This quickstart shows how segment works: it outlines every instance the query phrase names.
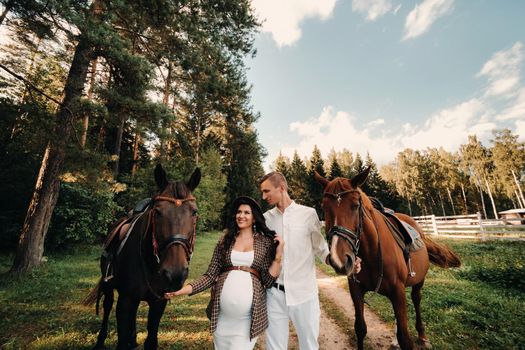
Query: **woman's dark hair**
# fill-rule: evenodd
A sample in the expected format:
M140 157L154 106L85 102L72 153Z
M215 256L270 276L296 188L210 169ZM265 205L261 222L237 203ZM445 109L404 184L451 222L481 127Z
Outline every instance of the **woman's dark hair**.
M224 255L230 249L239 233L239 229L236 220L236 215L239 207L244 204L249 205L251 209L257 232L271 238L275 237L276 232L268 228L260 206L254 199L246 196L241 196L234 200L231 214L229 218L228 229L222 240L222 251Z

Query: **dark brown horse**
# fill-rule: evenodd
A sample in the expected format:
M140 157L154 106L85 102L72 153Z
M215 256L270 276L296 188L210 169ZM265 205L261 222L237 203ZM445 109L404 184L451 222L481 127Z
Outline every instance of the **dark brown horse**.
M419 231L424 243L422 248L409 254L409 260L394 238L385 216L373 206L368 196L359 188L367 179L369 168L351 179L337 178L330 181L315 173L315 178L325 188L322 203L325 216L325 227L330 247L331 264L336 272L347 276L351 295L355 308L355 329L359 349L364 349L364 339L367 329L364 317L364 294L369 291L375 291L385 296L391 301L397 323L397 339L402 349L413 349L414 345L408 331L406 287L412 287L411 295L416 315L416 327L418 334L418 343L430 347L421 317L420 303L422 295L421 291L429 266L429 261L441 267L456 267L460 265L460 260L450 249L425 237L421 229L413 219L403 214L395 214L398 218L408 223ZM356 256L360 257L362 268L358 275L353 273Z
M86 299L84 304L97 303L97 314L100 297L104 296L103 308L104 312L100 331L94 349L103 349L108 332L108 320L114 298L114 290L118 290L118 297L116 311L118 342L117 349L134 349L138 347L136 340L136 318L138 307L141 301L146 301L149 306L147 326L148 333L143 349L157 349L157 336L159 324L167 302L163 297L164 293L179 290L188 276L188 269L195 242L197 211L195 199L191 193L200 182L200 172L198 168L194 171L188 183L178 182L168 182L166 173L159 164L154 173L159 192L152 200L146 210L125 221L116 225L116 230L122 231L123 235L116 234L114 239L107 243L101 261L102 276L98 284ZM129 231L129 235L124 234Z

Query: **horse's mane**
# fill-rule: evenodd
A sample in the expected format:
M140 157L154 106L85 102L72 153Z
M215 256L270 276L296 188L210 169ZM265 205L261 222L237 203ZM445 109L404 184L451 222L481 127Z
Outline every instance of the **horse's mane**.
M174 181L176 182L169 182L167 186L161 191L158 193L160 194L178 199L184 199L188 197L191 193L190 189L188 188L184 182L178 181Z

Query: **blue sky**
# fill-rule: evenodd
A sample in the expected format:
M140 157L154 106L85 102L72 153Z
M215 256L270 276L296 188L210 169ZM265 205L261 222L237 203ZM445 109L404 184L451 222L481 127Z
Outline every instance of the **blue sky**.
M449 0L401 1L397 0L252 0L257 15L265 20L255 43L258 53L254 59L248 59L248 79L252 86L252 105L262 115L257 124L260 140L269 153L265 165L267 169L279 152L291 157L296 149L302 157L309 157L315 143L325 157L332 148L338 151L344 148L365 155L367 151L379 165L395 160L396 153L406 148L421 149L441 146L450 151L456 151L469 134L476 134L487 146L494 129L508 127L525 142L525 85L523 79L525 51L525 1Z

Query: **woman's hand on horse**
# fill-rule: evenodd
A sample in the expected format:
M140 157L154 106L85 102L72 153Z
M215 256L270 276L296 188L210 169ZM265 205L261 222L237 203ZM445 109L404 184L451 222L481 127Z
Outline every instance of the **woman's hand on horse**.
M354 269L353 273L356 274L358 274L361 270L361 260L362 262L361 258L357 257L356 258L354 265Z
M189 283L179 290L174 292L168 292L164 294L165 299L169 299L168 300L175 296L188 295L192 293L193 289L191 285Z

